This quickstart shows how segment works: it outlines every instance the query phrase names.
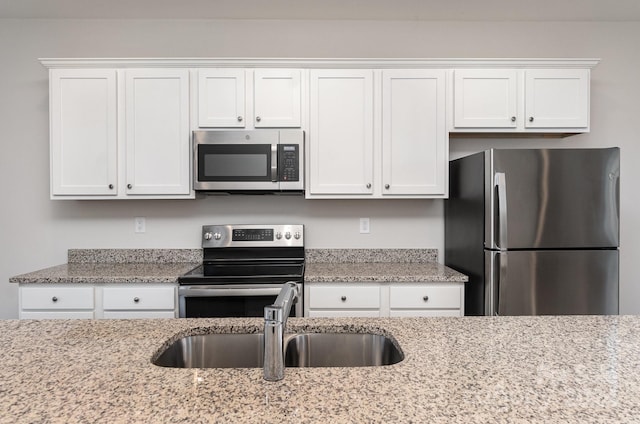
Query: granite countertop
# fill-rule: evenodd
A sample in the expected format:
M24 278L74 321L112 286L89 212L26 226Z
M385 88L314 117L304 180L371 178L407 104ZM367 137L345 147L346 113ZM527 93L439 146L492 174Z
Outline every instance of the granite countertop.
M68 263L47 268L9 278L9 282L25 284L36 283L176 283L178 277L202 263L202 249L69 249L68 254Z
M624 423L640 421L640 316L571 316L561 317L363 318L310 319L290 318L289 331L368 331L388 333L399 342L406 359L393 366L354 368L287 368L282 382L268 382L262 379L262 369L178 369L157 367L149 361L166 340L192 332L261 332L261 319L217 319L0 321L3 359L0 363L0 422L101 423L126 422L152 423L163 422L321 423L332 422L366 423L377 422L483 423Z
M332 282L392 282L396 283L409 282L468 282L467 276L436 262L426 263L389 263L310 263L306 266L305 275L305 283Z
M68 263L12 277L8 282L21 284L40 283L175 283L178 277L192 269L202 262L202 249L69 249L68 254ZM305 283L324 282L468 282L468 277L439 263L437 263L437 249L306 249Z
M332 282L392 282L396 283L409 282L467 282L469 277L437 262L437 249L309 249L306 253L305 283Z

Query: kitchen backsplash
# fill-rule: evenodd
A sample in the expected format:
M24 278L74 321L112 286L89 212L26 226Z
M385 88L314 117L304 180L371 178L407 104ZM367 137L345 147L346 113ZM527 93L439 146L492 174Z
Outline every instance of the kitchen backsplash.
M394 262L409 263L418 263L437 262L438 258L438 249L305 249L306 262L323 263L361 263L365 262L374 263Z

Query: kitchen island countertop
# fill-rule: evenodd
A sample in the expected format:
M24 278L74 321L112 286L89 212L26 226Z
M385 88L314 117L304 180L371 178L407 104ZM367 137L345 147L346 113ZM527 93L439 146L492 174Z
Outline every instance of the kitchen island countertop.
M282 382L268 382L262 379L262 369L174 369L154 366L150 360L167 340L194 332L259 332L263 328L261 319L209 319L0 321L3 356L0 367L0 422L19 422L129 422L244 422L323 422L538 423L624 423L640 421L640 316L568 316L546 317L377 318L289 319L289 331L366 331L388 334L397 340L405 355L405 360L393 366L354 368L287 368Z

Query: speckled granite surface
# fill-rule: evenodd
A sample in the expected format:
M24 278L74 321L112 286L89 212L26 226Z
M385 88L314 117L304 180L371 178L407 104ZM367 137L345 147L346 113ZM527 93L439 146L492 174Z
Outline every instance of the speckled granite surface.
M305 249L305 259L307 263L372 263L383 262L420 263L437 262L438 254L437 249Z
M467 282L469 277L439 263L433 262L429 263L308 263L305 272L305 283L332 282L446 282Z
M12 283L167 283L176 283L177 277L192 269L202 262L202 249L69 249L68 254L68 263L12 277L8 281Z
M437 249L307 249L305 253L306 257L305 283L326 282L459 282L468 282L468 277L437 262Z
M48 268L33 272L11 277L8 282L25 284L36 283L50 283L54 284L71 283L176 283L179 276L194 268L198 263L162 263L158 264L140 263L69 263Z
M169 263L178 263L182 262L195 263L202 262L203 253L201 249L68 249L68 263Z
M0 342L4 348L0 368L0 423L153 423L164 422L205 423L209 422L268 423L370 423L374 422L467 423L628 423L640 422L640 316L586 317L491 317L367 319L323 319L291 318L289 331L324 330L352 331L361 329L388 332L398 341L406 356L404 361L388 367L347 368L286 368L284 381L264 382L261 369L177 369L156 367L149 361L167 339L193 331L231 332L258 331L262 324L260 319L229 319L0 321Z

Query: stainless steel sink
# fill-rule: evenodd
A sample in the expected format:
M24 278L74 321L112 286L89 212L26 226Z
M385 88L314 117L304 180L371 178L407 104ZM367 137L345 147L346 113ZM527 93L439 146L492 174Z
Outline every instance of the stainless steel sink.
M187 336L176 340L152 362L156 365L166 367L189 368L259 368L263 366L264 335L260 333L244 334L211 334Z
M390 338L380 335L365 333L304 333L285 336L285 367L357 367L391 365L403 361L404 355ZM152 361L156 365L165 367L188 368L262 368L263 364L264 337L262 333L240 334L223 333L187 336L174 341Z
M390 338L380 335L364 333L309 333L296 335L289 339L286 345L285 356L285 366L290 367L358 367L392 365L403 360L404 356Z

